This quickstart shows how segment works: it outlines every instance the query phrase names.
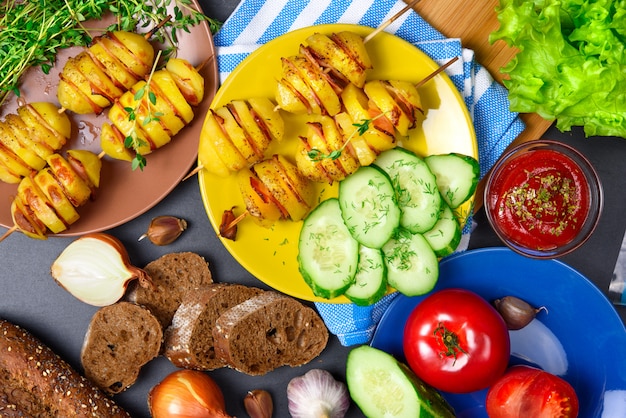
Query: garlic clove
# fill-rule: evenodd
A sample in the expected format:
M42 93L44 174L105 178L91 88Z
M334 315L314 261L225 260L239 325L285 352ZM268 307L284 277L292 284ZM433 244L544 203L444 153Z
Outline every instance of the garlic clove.
M168 245L175 241L187 228L187 223L184 219L180 219L173 216L160 216L153 218L146 233L139 237L138 242L147 237L153 244L160 246Z
M536 316L541 310L548 310L544 307L536 308L532 306L527 302L515 296L504 296L504 297L494 300L493 304L504 320L509 330L518 330L528 325Z
M317 418L321 417L334 418L343 418L345 415L350 405L350 398L347 388L345 384L334 379L330 372L320 369L312 369L302 376L294 378L289 382L287 387L288 407L290 413L293 418Z
M105 306L117 302L123 295L129 282L135 279L139 280L141 286L152 286L151 279L145 271L132 265L127 252L121 241L111 235L103 233L95 233L85 235L75 240L67 246L53 263L51 267L51 274L58 284L81 301L96 306Z
M244 400L244 407L250 418L271 418L273 413L273 399L268 391L256 389L258 390L249 391Z

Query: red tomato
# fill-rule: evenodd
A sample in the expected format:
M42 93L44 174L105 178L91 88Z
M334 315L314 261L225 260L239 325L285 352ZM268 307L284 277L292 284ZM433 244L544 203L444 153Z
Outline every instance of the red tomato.
M561 378L550 373L529 366L513 366L489 389L486 401L486 410L490 418L574 418L578 416L579 406L577 395L571 385Z
M475 293L462 289L445 289L432 294L419 303L410 314L404 329L403 347L406 360L413 371L423 380L437 389L453 393L466 393L484 389L494 383L506 370L510 355L510 342L507 327L500 314L484 299Z

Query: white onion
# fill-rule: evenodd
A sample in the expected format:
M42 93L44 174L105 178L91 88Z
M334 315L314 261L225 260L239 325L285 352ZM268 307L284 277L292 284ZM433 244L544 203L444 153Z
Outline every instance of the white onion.
M68 245L54 262L51 267L52 277L65 289L81 301L96 306L105 306L117 302L123 295L129 282L135 279L139 279L141 285L151 285L150 279L146 272L141 269L131 265L127 251L121 242L113 236L103 233L92 233L79 238Z

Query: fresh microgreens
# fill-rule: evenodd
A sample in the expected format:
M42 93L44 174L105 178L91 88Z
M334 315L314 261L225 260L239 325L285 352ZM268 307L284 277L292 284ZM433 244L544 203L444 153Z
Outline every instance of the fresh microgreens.
M152 107L156 105L157 100L157 96L151 89L152 77L156 69L157 63L161 54L159 50L151 71L145 84L135 92L134 97L135 107L125 107L124 109L128 114L128 120L133 123L129 135L125 138L124 145L126 148L131 149L136 153L131 163L132 170L140 169L141 171L146 165L146 159L140 152L140 148L148 144L140 137L141 127L137 126L138 123L138 112L145 108L145 115L139 115L144 117L141 122L141 126L145 126L152 122L159 122L159 117L163 116L163 112L153 112Z
M88 45L91 40L90 32L82 25L86 20L100 19L110 11L116 18L116 22L107 30L126 30L133 31L140 27L159 26L154 35L156 40L166 44L164 58L171 56L178 45L177 32L182 31L189 32L191 27L206 20L213 34L220 29L221 23L206 16L194 8L191 0L88 0L7 0L0 2L0 106L4 101L10 91L19 96L19 83L22 76L29 68L39 66L46 75L54 64L57 52L64 48ZM171 13L174 19L166 20Z
M341 155L343 151L352 139L356 136L361 136L366 133L369 129L372 122L378 118L383 116L385 113L381 113L373 118L369 119L364 119L359 123L355 123L351 124L356 128L345 140L340 149L333 150L327 154L322 153L320 150L314 148L310 150L307 154L310 159L315 162L319 162L325 159L329 159L334 160L338 159Z

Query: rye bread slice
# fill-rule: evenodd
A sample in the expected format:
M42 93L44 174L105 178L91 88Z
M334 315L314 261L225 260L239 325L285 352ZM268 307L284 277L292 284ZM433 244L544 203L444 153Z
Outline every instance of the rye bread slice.
M205 286L187 294L175 314L171 324L165 332L164 355L177 367L201 370L212 370L226 366L224 362L215 355L212 332L217 318L228 309L246 300L263 292L261 289L238 284L220 283Z
M132 385L137 379L140 369L148 362L159 355L163 339L163 331L159 322L153 314L146 308L130 302L122 301L99 309L92 318L86 333L81 352L81 361L86 377L103 390L110 394L120 393Z
M150 309L157 318L165 330L169 325L185 294L202 286L213 282L212 277L208 264L202 256L192 252L179 252L166 254L148 264L144 269L152 279L153 287L141 287L134 282L127 293L126 300L145 306Z
M322 352L328 342L328 330L316 311L293 298L273 291L267 291L227 310L216 321L213 331L214 344L216 353L229 367L250 375L262 375L283 365L298 366L308 363Z

